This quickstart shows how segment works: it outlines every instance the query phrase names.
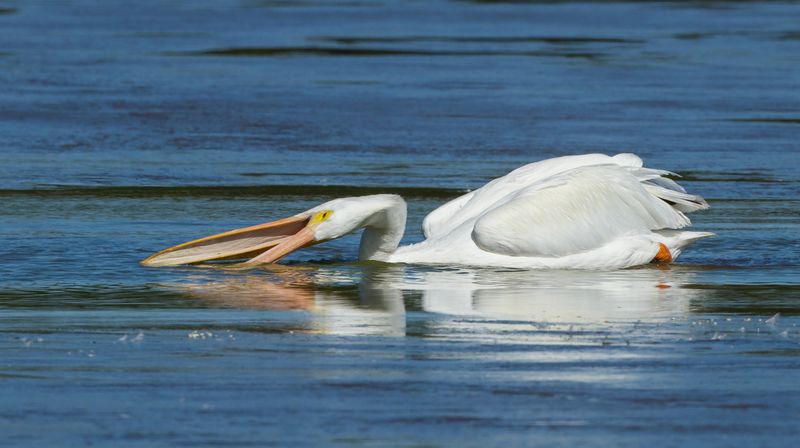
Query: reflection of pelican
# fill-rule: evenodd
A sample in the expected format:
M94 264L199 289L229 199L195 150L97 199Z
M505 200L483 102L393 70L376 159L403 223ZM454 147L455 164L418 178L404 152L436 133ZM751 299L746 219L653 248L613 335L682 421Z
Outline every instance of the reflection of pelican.
M629 153L612 157L595 154L551 159L524 166L444 205L429 214L422 223L426 241L398 248L405 229L406 205L397 195L377 195L333 200L287 219L222 233L169 248L144 260L143 265L166 266L213 260L252 257L246 264L271 263L300 248L337 238L363 228L360 249L360 259L400 263L426 263L538 268L616 269L657 261L668 262L677 257L687 244L710 233L675 231L691 223L684 213L706 208L706 202L698 196L687 194L684 189L665 176L669 172L643 168L641 159Z
M365 266L357 271L342 272L337 268L302 269L298 266L288 266L281 269L260 272L256 275L243 273L202 279L192 285L172 285L192 297L217 306L277 311L309 311L302 319L310 319L307 331L343 335L370 334L401 336L406 333L406 311L427 313L411 318L418 321L422 317L426 331L449 333L458 327L501 325L505 322L528 322L533 325L561 325L662 320L687 315L690 301L698 295L698 290L680 288L681 284L692 282L694 273L689 270L673 269L669 270L641 269L619 272L561 271L557 272L503 271L486 268L445 270L405 266ZM473 317L477 320L443 319L431 315ZM664 283L671 284L673 288L660 288Z

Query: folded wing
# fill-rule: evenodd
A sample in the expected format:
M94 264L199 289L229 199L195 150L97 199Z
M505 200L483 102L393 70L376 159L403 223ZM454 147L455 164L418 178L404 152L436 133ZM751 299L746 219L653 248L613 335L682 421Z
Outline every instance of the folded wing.
M648 233L654 230L683 228L691 223L682 210L689 211L706 207L705 202L699 197L686 194L677 184L660 176L663 172L632 166L610 164L580 167L557 174L514 191L501 199L475 220L471 238L483 250L504 255L538 257L559 257L601 247L617 238Z

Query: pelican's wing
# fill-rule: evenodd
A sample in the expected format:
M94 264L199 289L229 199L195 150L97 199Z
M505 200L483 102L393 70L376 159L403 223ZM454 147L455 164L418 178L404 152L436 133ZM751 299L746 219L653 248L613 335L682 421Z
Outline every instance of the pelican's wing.
M422 226L423 233L426 238L432 238L438 236L447 230L452 225L451 221L452 217L458 213L474 196L474 192L470 192L454 199L448 202L431 212L424 218Z
M441 206L426 216L423 222L423 232L426 238L431 239L447 235L463 224L473 220L485 212L487 207L497 203L510 195L562 173L584 167L603 165L616 165L626 167L632 170L642 170L642 160L634 154L619 154L613 157L602 154L588 154L553 158L528 164L514 170L506 175L491 181L482 187L452 200Z
M689 203L694 198L695 209L702 208L703 200L674 188L677 184L659 181L661 172L632 166L610 164L581 167L564 172L516 191L499 201L475 221L471 237L482 250L504 255L541 257L558 257L598 248L619 237L648 233L652 230L683 228L691 223L683 212L675 207L676 200Z

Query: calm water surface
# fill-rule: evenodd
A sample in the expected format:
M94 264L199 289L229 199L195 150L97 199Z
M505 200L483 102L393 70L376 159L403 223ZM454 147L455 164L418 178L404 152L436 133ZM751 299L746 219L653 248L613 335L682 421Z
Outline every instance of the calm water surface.
M0 2L0 341L0 444L12 446L532 446L791 446L800 434L800 87L800 5L777 2L652 2L282 1L114 2ZM551 272L357 263L357 235L294 254L284 264L246 271L221 267L141 268L137 260L176 242L297 212L335 197L388 192L403 194L411 207L406 242L419 241L421 219L437 205L527 162L569 153L636 151L649 165L679 172L687 189L706 196L713 208L693 216L696 227L719 235L697 243L675 265L610 272Z

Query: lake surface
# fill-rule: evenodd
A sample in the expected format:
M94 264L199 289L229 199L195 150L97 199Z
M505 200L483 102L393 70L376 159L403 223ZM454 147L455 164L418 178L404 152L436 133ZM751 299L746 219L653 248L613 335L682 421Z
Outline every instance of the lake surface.
M799 4L764 2L267 1L125 2L7 1L0 3L0 367L0 444L11 446L655 446L791 446L800 435L800 8ZM421 240L421 219L439 204L523 164L549 157L586 152L636 152L651 166L681 173L684 187L707 198L712 209L693 215L694 228L719 234L692 246L674 265L609 272L551 272L357 263L357 235L296 253L279 265L250 270L191 267L148 270L137 263L150 253L188 239L293 214L332 198L384 192L402 194L409 203L408 243Z

